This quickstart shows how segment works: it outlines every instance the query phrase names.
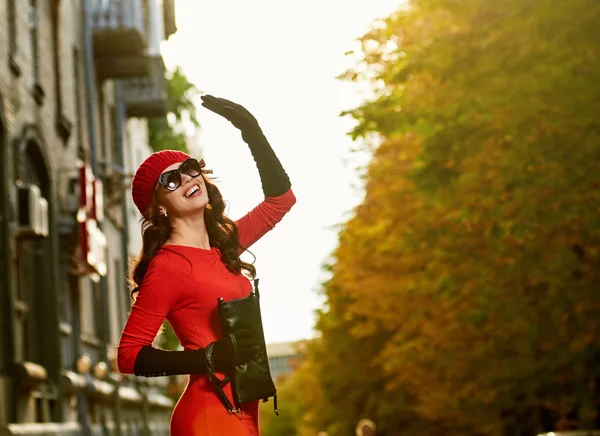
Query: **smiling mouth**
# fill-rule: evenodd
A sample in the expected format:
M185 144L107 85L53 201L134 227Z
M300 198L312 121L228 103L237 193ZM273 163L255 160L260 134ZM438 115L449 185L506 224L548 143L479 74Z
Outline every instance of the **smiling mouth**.
M188 198L189 198L198 194L201 192L200 188L197 186L195 186L185 193L185 197Z

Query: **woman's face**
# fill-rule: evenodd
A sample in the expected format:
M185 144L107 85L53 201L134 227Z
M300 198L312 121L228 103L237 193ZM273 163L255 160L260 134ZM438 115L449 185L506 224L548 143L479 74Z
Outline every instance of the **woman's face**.
M181 185L173 191L168 190L160 184L157 184L157 197L159 204L167 213L169 217L178 217L194 215L203 210L208 203L208 195L204 181L203 176L200 175L194 178L184 173L180 173L181 177ZM179 162L167 167L162 173L179 168L182 162Z

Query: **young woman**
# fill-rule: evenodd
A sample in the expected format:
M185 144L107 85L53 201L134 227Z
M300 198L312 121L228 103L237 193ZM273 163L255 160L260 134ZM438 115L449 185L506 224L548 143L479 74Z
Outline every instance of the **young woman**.
M260 340L248 330L233 331L238 348L235 357L230 337L223 337L217 312L218 297L226 300L247 297L253 289L249 279L255 276L254 266L239 259L240 254L275 226L296 202L289 179L253 116L239 104L211 96L204 96L202 106L228 119L241 132L243 140L248 144L257 166L265 196L265 200L236 223L224 215L224 201L219 191L206 175L204 164L179 151L167 150L151 154L138 168L132 182L133 201L144 217L142 226L143 246L140 256L132 270L132 277L137 295L118 346L118 366L122 373L149 377L190 373L188 384L173 412L171 420L171 434L176 436L213 435L258 435L258 401L241 405L242 414L228 414L205 373L205 347L213 342L213 359L220 378L229 373L236 364L250 360L260 348ZM165 318L171 325L185 350L179 351L165 351L151 346ZM229 383L224 390L232 403L231 387Z

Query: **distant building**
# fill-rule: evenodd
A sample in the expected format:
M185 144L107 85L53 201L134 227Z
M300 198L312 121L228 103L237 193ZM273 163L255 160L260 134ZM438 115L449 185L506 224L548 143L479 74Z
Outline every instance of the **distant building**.
M300 362L306 345L307 340L302 340L300 341L267 344L267 352L271 374L274 380L276 380L282 376L290 375Z

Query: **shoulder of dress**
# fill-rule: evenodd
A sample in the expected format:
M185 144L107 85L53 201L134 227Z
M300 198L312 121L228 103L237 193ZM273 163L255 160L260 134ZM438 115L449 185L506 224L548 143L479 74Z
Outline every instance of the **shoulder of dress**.
M189 277L191 276L192 264L184 257L180 256L176 253L165 252L164 250L160 250L153 258L148 266L142 286L151 284L155 285L157 284L173 286L177 287L184 286L189 283Z
M167 249L161 248L156 254L151 261L149 267L154 268L158 268L165 269L170 271L183 272L185 265L192 265L191 261L187 258L184 254Z

